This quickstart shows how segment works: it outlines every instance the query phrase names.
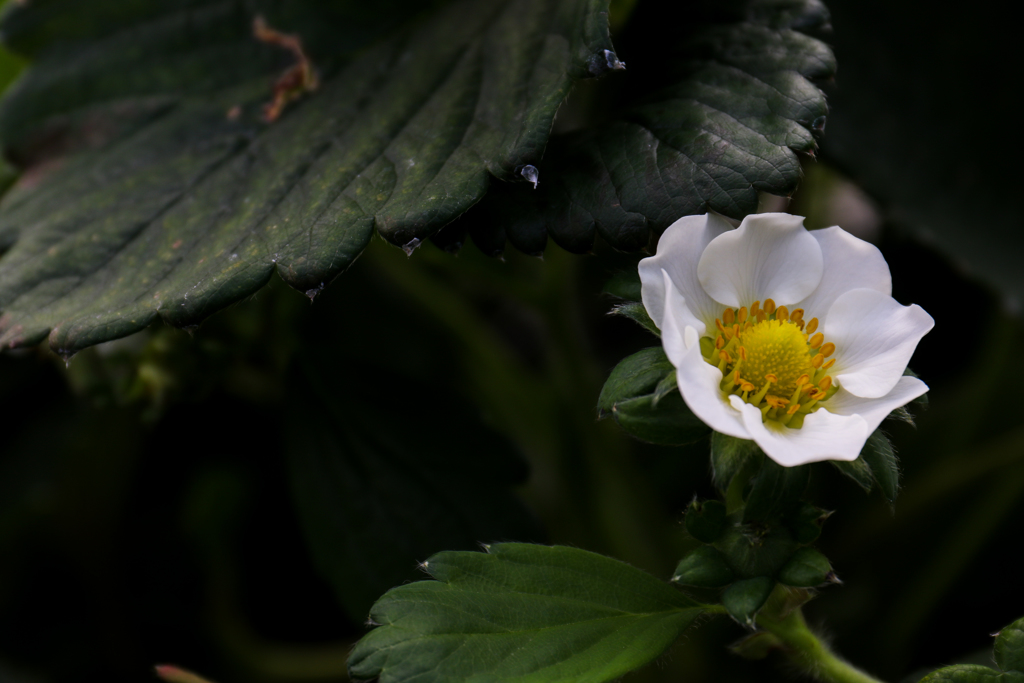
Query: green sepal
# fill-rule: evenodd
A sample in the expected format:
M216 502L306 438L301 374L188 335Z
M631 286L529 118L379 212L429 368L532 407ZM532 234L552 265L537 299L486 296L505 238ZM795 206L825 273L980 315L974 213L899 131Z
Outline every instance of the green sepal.
M679 393L667 390L669 376L674 376L675 369L661 346L645 349L622 360L612 371L602 390L598 403L599 416L613 415L624 431L641 440L661 445L681 445L694 442L707 434L709 428L689 410Z
M1015 671L1024 672L1024 617L999 630L994 646L994 658L997 665L1005 671Z
M657 326L651 318L643 304L638 302L629 302L614 306L609 313L612 315L617 315L627 317L660 338L661 334Z
M898 494L899 486L899 472L898 461L889 439L880 430L876 430L868 439L862 451L859 459L863 459L870 468L875 482L877 483L882 493L890 503L894 502Z
M700 501L695 498L689 505L685 514L684 521L687 532L694 538L704 543L713 543L721 536L725 526L726 518L726 507L722 502L715 500Z
M689 586L708 588L720 588L731 583L734 578L734 573L721 553L712 546L701 546L690 553L679 562L671 580L676 583Z
M726 558L737 576L745 579L760 576L774 576L790 558L798 547L789 530L781 525L743 524L733 523L727 524L722 536L713 544Z
M824 523L833 512L815 506L809 503L803 502L787 516L786 523L793 535L794 539L799 544L809 544L814 542L820 535Z
M774 580L767 576L759 576L734 583L724 590L721 597L723 605L734 619L744 625L753 626L756 613L764 604L770 595L775 584Z
M797 550L781 569L777 577L779 582L785 585L800 588L811 588L828 583L833 583L838 581L827 558L814 548L806 547Z
M598 403L599 414L604 417L612 412L616 403L651 394L657 387L664 377L675 370L660 345L644 349L621 360L611 372L602 389Z
M970 664L962 664L942 668L932 672L920 679L919 683L1024 683L1024 673L1016 672L1000 672L986 666Z
M758 631L748 635L730 646L729 650L739 656L749 660L759 660L763 659L774 650L781 649L783 645L782 641L773 634L767 631Z
M861 455L856 460L850 461L829 461L837 470L860 486L866 493L870 493L875 484L875 480L874 475L870 466Z
M706 435L709 429L704 423L691 412L677 392L666 396L654 407L654 394L614 404L612 413L619 425L632 436L646 442L660 445L675 446L693 443Z
M678 391L678 384L677 373L674 369L660 381L656 387L652 399L652 406L656 408L659 402L667 395L674 391Z
M784 467L765 457L758 472L753 479L753 485L744 505L743 522L764 522L782 513L799 502L808 484L810 470L808 466Z
M609 295L625 301L638 302L642 300L642 286L637 267L631 269L617 272L612 275L606 283L603 292Z
M714 431L711 441L711 456L712 474L715 485L721 492L727 490L732 479L740 472L751 457L758 455L760 451L755 442L726 435Z

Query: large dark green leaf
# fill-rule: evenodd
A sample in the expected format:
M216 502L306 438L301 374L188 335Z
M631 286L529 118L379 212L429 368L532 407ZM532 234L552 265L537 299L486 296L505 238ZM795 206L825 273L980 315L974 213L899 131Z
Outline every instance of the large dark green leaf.
M388 592L374 607L370 618L381 625L359 641L349 661L352 677L362 679L378 678L383 683L417 680L421 683L461 681L515 681L521 683L577 681L593 683L615 679L660 655L701 612L701 607L665 583L624 563L579 549L503 543L489 548L488 553L446 552L431 558L424 567L435 580L404 585Z
M552 140L549 155L540 166L538 191L511 185L496 187L469 222L474 239L486 251L498 253L507 241L530 254L543 250L548 233L558 244L571 251L588 252L597 236L621 250L647 248L652 231L659 232L680 216L714 210L737 219L756 210L759 191L785 196L794 192L801 174L798 153L813 153L816 147L815 133L823 127L828 107L815 82L832 77L836 65L829 47L802 32L828 23L828 12L818 0L751 0L743 2L687 3L641 3L636 20L635 53L629 49L629 35L624 35L622 52L630 67L623 77L624 105L596 128Z
M606 3L599 0L469 0L441 3L383 0L377 3L255 0L108 0L86 3L69 0L37 0L8 6L0 30L7 45L33 62L0 104L0 132L4 153L25 171L0 205L0 245L8 250L0 263L0 343L13 346L33 343L50 334L50 347L64 354L142 329L158 316L178 328L194 325L216 310L258 290L276 270L288 283L312 296L358 256L376 228L387 240L410 249L482 198L492 176L511 181L541 157L556 109L576 79L605 72L615 60L608 37ZM278 30L299 35L319 74L319 88L287 106L279 120L268 124L263 117L276 79L297 62L292 52L256 39L252 30L257 14Z
M540 540L543 532L509 489L526 478L526 465L507 441L483 425L478 414L452 394L383 372L361 374L355 369L344 378L335 378L334 390L327 389L322 378L296 377L291 393L287 450L295 503L317 567L353 618L362 622L375 600L390 588L417 578L416 564L438 551L478 548L479 544L507 540Z

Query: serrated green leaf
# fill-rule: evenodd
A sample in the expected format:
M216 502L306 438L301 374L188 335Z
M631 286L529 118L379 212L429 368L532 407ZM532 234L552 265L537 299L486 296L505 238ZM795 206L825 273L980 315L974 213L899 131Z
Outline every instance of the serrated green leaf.
M777 578L779 582L787 586L802 588L813 588L829 582L834 577L831 565L827 558L821 553L813 548L806 547L798 549L780 570Z
M994 658L998 666L1005 671L1013 671L1024 672L1024 618L1021 618L1000 630L994 645Z
M614 306L610 312L612 314L626 317L632 320L660 338L661 334L657 326L651 318L643 304L638 302L630 302Z
M63 354L138 331L157 318L185 328L262 287L275 271L290 285L313 296L358 257L375 230L393 243L411 249L482 198L493 177L524 180L543 153L556 110L575 81L607 70L612 48L607 32L607 1L477 0L437 3L390 0L369 4L304 1L231 3L209 0L75 2L71 0L38 0L8 5L0 29L8 46L32 61L0 105L0 135L6 156L25 170L0 204L0 310L0 344L30 345L50 334L50 347ZM299 62L293 52L253 37L254 20L262 12L271 27L299 37L318 77L318 87L299 94L273 124L263 120L276 80Z
M720 537L725 527L726 519L726 506L721 502L716 500L700 501L694 499L688 507L685 514L684 523L688 533L693 537L704 543L712 543Z
M366 376L353 369L335 386L345 386L344 392L328 391L319 373L296 376L290 389L286 450L294 501L306 540L319 573L331 585L345 610L357 622L364 620L373 602L390 587L418 578L415 564L441 550L477 549L479 543L500 540L540 540L543 532L509 488L525 480L526 464L506 440L483 425L478 414L458 398L431 386L419 386L407 377L397 378L382 370ZM400 394L391 388L401 383Z
M684 21L658 21L658 5L640 6L632 22L651 51L644 63L635 62L619 77L632 98L595 132L552 139L547 156L539 166L541 182L536 192L509 186L484 201L498 206L488 210L482 223L498 218L492 229L518 248L534 246L547 233L561 246L576 253L589 251L597 236L620 250L648 248L652 231L659 233L681 216L714 210L737 219L757 209L759 191L786 196L794 191L801 176L798 154L816 150L815 134L823 125L828 109L823 94L813 82L830 78L836 69L832 53L824 43L800 32L828 23L828 12L815 0L733 2L688 4Z
M660 346L644 349L620 361L611 372L602 389L598 403L599 412L606 415L612 411L616 403L651 394L662 380L675 369Z
M759 521L767 521L773 517L782 513L798 503L808 483L810 470L808 466L783 467L766 457L753 480L753 486L745 501L743 516L744 522Z
M1024 683L1024 674L1016 672L1000 672L986 666L967 664L961 664L942 668L931 673L922 678L918 683Z
M434 556L423 566L434 579L398 587L384 595L374 607L370 618L379 625L357 644L348 662L352 677L390 683L415 680L421 683L447 683L451 681L513 681L524 683L612 680L654 659L666 649L702 611L701 606L654 577L616 560L574 548L508 544L490 546L487 553L447 552Z
M725 491L734 477L739 474L750 458L760 455L760 450L752 440L746 440L714 432L711 441L711 457L712 475L716 486L720 491Z
M694 550L680 561L672 577L672 581L681 585L711 588L719 588L727 585L733 581L734 574L724 556L716 549L710 546L701 546Z
M776 582L771 578L763 576L735 582L722 592L722 603L733 618L743 624L752 625L754 616L767 600L773 589Z
M895 501L899 490L899 470L898 461L894 450L889 440L881 430L876 430L868 439L859 457L869 466L873 477L886 499L891 503Z

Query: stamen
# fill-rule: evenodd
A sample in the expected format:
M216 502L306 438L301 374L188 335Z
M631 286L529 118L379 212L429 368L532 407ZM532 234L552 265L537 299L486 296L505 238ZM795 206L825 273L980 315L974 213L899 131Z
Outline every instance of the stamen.
M727 308L724 312L722 318L723 323L727 326L731 326L735 320L735 311L731 308Z
M830 368L835 364L836 360L837 359L833 358L823 365L821 367L826 370Z
M716 349L722 349L725 344L725 338L722 336L718 336L715 341L714 345Z
M764 379L770 383L777 383L778 379L777 377L774 373L770 373L765 375Z
M738 350L738 354L741 360L745 361L746 359L747 361L747 355L745 347L740 346Z
M757 311L756 318L758 323L764 322L767 318L767 315L763 309Z
M818 349L822 345L824 341L824 337L822 333L817 333L810 338L808 343L811 349Z
M776 306L774 301L770 297L764 301L764 311L767 315L771 315L776 310Z
M818 318L813 318L806 324L806 332L809 334L813 334L817 330L819 323Z
M790 315L790 320L795 323L799 323L803 318L805 311L801 308L795 308Z
M743 381L740 389L744 392L750 392L756 389L755 385L747 381Z
M715 324L720 333L724 334L726 330L722 323L721 319L716 319Z
M743 323L747 320L748 314L748 309L745 307L741 307L737 314L737 322Z
M831 387L832 383L832 378L829 376L827 376L818 382L818 386L822 392L827 391Z
M809 381L810 377L808 374L802 374L796 381L796 387L800 388Z
M834 343L829 342L822 346L820 352L826 357L830 356L834 353L836 348Z
M759 311L760 301L756 301L751 305L749 313L751 317L756 317L757 312Z
M732 385L739 385L743 381L741 378L739 369L736 369L733 374L733 378Z
M812 366L816 368L821 368L824 360L824 354L819 353L813 357L811 361Z
M755 406L765 399L770 386L778 380L773 373L765 376L766 382L754 397L749 401Z
M798 411L800 407L800 404L792 404L787 410L787 415L792 415Z
M787 307L783 305L778 307L776 311L776 320L785 321L789 319L789 312Z

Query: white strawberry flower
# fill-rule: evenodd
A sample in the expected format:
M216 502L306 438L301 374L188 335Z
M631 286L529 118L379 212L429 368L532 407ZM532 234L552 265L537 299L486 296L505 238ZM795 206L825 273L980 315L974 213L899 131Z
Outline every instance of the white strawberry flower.
M934 325L933 319L918 305L903 306L892 298L889 268L878 249L837 227L807 231L800 216L772 213L747 216L737 229L716 213L680 218L661 235L656 255L639 262L643 304L661 332L665 352L677 370L678 385L687 406L716 432L754 441L771 459L786 467L824 460L855 460L872 432L890 412L929 390L921 380L903 374L919 341Z

